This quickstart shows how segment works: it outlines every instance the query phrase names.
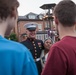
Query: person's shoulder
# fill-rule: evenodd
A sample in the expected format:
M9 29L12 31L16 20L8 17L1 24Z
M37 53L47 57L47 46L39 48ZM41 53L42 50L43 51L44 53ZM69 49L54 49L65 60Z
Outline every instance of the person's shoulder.
M50 49L53 50L51 49L56 50L57 49L58 50L62 50L62 49L64 46L64 44L62 40L55 42L51 47Z
M58 47L61 43L61 41L59 41L55 42L52 46L57 46Z
M25 40L20 42L20 43L24 43L28 41L27 39Z
M23 44L28 44L30 42L27 38L26 40L19 42Z
M57 42L52 45L51 49L56 49L61 51L65 51L67 47L68 49L69 47L68 43L67 45L67 40L68 39L65 38L61 39L61 40Z
M13 48L13 50L19 51L23 51L27 50L27 48L21 44L21 43L10 40L5 39L5 42L7 42L7 47L9 44L10 47L8 48Z
M35 40L39 42L44 42L42 40L36 39Z
M60 47L64 47L65 46L66 47L69 43L71 41L71 37L67 36L64 37L59 41L52 45L55 46Z
M27 47L26 47L20 43L19 42L11 41L11 40L8 42L12 43L12 47L13 46L15 51L19 53L23 53L25 56L26 57L27 57L28 61L30 59L34 60L32 58L32 56L30 52Z

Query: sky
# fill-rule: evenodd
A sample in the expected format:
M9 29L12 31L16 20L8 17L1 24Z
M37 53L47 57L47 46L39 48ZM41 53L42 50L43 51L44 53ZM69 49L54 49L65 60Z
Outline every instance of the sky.
M42 13L46 13L47 10L44 10L39 7L43 5L43 4L47 4L56 3L56 4L60 1L62 0L18 0L20 4L19 8L18 9L19 16L23 16L31 12L38 14ZM76 0L72 0L75 2L76 4Z

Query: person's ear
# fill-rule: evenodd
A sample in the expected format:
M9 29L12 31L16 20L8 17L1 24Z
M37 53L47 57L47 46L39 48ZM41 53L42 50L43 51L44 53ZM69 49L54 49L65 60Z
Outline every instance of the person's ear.
M14 17L16 19L18 16L17 8L15 7L13 7L11 13L11 17Z
M28 30L26 29L25 31L27 35Z
M37 32L39 30L36 28L35 32Z
M57 25L58 25L58 21L57 17L54 17L55 23Z
M27 30L24 31L27 33Z

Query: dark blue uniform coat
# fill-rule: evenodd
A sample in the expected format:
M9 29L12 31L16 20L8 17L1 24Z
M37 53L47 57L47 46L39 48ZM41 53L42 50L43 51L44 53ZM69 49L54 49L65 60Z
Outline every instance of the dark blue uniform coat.
M27 47L30 51L32 53L34 60L35 60L39 58L40 58L41 53L43 49L44 49L42 40L34 39L34 40L27 38L27 40L20 42ZM40 75L42 70L41 61L39 60L40 61L35 61L38 69L39 75Z

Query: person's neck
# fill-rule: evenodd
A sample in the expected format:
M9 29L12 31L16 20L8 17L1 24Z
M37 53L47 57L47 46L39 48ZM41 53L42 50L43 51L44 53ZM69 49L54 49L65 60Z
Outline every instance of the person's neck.
M72 36L76 37L76 33L75 26L69 27L64 27L60 26L59 29L59 35L60 39L61 39L66 36Z
M46 49L45 48L44 53L45 55L50 51Z
M5 22L1 22L0 25L0 35L4 37L6 30L7 23Z
M36 39L34 38L29 38L29 37L27 38L31 41L34 41Z

